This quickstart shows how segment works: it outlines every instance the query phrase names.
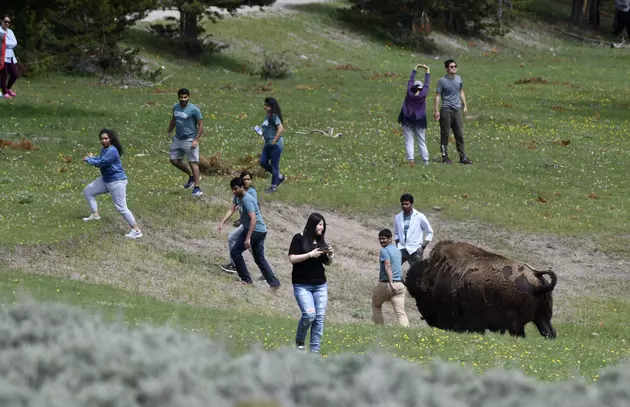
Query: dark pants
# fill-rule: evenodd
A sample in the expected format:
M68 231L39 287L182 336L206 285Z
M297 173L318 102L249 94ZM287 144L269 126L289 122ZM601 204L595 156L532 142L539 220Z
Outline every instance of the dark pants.
M5 62L4 67L0 72L0 85L2 89L2 93L6 94L13 85L18 78L19 74L17 64L15 63L9 63ZM7 76L8 78L8 84L7 81Z
M401 256L401 265L405 263L406 261L410 263L409 264L411 267L414 263L418 263L422 261L422 255L423 251L422 248L418 248L413 254L409 254L407 250L405 249L400 250Z
M270 286L280 286L280 283L271 269L264 255L264 241L266 237L266 232L253 232L250 240L252 253L254 261ZM252 281L242 254L245 250L244 243L249 229L244 229L235 244L231 249L230 254L233 260L239 276L241 280L248 283L252 283Z
M268 172L272 174L272 178L271 183L272 186L278 186L280 178L280 172L279 167L282 150L277 144L266 144L263 149L260 160L260 165Z
M456 147L460 157L460 161L466 158L464 147L464 139L463 118L461 110L449 107L442 107L440 110L440 132L441 138L440 138L442 158L448 158L448 145L450 132L452 129L456 142Z
M626 35L630 36L630 11L626 12L621 12L623 11L616 10L615 16L615 20L613 26L613 36L617 36L622 33L625 27L626 30Z

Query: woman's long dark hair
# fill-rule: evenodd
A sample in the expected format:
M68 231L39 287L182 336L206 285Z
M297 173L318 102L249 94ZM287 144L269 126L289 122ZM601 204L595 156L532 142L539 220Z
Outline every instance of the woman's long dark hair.
M313 241L316 240L316 247L321 249L326 246L325 239L326 226L326 222L324 218L321 214L317 213L312 213L309 217L303 232L304 239L303 240L303 248L306 252L310 252L313 248ZM316 227L322 220L324 228L321 235L316 235Z
M269 115L270 117L274 114L277 115L281 122L282 123L283 123L283 119L281 109L278 103L274 98L270 97L266 97L264 101L265 105L270 107Z
M119 156L122 156L124 152L123 149L122 145L119 140L115 131L114 130L106 129L102 129L99 133L99 140L101 134L106 134L109 136L111 145L113 145L118 150Z

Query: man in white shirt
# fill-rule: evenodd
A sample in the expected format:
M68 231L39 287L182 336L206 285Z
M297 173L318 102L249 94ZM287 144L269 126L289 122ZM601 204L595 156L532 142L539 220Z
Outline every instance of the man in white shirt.
M9 28L11 25L11 18L7 15L5 15L0 26L0 38L4 38L5 44L4 67L0 71L0 83L2 91L2 97L9 100L17 94L11 89L18 77L17 59L14 53L14 48L17 47L17 42L14 32Z
M401 252L402 262L408 261L411 267L413 263L422 261L422 253L425 248L433 239L433 230L426 216L420 212L413 208L414 199L411 194L406 193L402 195L400 199L402 211L394 217L394 238L398 248Z

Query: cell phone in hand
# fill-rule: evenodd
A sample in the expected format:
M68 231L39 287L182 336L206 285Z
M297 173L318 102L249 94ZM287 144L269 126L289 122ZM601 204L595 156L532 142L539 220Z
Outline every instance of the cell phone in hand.
M320 250L325 253L328 253L332 251L332 249L331 245L327 244L327 245L321 248Z
M254 130L259 136L262 136L263 134L262 128L260 126L256 126L255 125Z

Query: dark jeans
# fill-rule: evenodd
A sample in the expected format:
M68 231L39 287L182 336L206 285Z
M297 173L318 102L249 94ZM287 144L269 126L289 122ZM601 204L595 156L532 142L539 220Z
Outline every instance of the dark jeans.
M272 174L271 186L276 186L279 184L280 176L280 172L279 165L282 152L282 148L275 144L266 144L263 149L260 160L260 165L268 172Z
M615 16L615 20L613 24L613 35L618 36L626 28L626 35L630 36L630 11L626 12L621 12L623 11L616 10Z
M413 254L409 254L407 250L405 249L400 250L401 256L401 264L405 264L405 261L409 262L409 264L411 267L414 263L423 261L422 260L423 250L420 246Z
M460 157L460 161L466 158L464 147L464 139L463 118L461 110L449 107L442 107L440 110L440 121L441 149L442 157L444 158L448 157L448 153L447 149L449 140L450 132L452 129L456 142L456 147Z
M253 232L250 240L252 253L254 261L270 286L280 286L280 282L275 276L264 256L264 241L266 237L266 232ZM249 229L244 229L230 252L231 257L237 270L238 274L242 281L252 284L252 280L247 268L245 261L242 254L245 250L244 243Z
M6 94L7 92L13 85L18 78L19 74L18 69L16 63L6 63L5 61L4 68L0 72L0 85L2 89L2 93ZM7 84L7 77L9 78Z

